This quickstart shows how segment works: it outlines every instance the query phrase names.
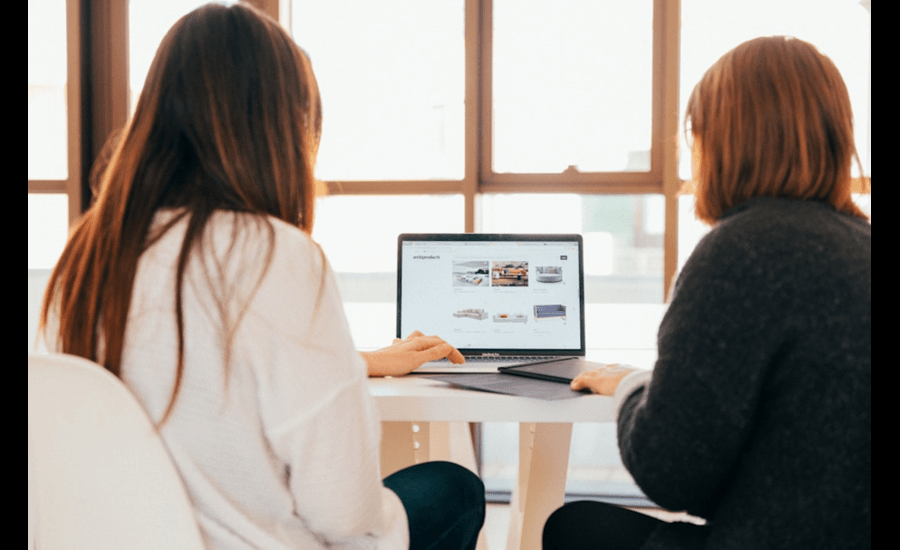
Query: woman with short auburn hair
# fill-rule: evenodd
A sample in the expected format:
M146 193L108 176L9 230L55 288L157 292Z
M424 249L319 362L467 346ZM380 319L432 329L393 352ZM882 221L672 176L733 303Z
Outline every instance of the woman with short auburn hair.
M850 169L855 153L847 89L833 63L808 43L788 37L765 37L745 42L724 55L704 74L687 103L686 126L693 148L698 218L714 225L688 258L677 280L658 334L658 358L652 371L611 364L572 380L572 387L615 397L617 435L622 461L646 497L667 510L689 512L696 520L672 523L602 502L575 501L554 512L544 526L544 549L709 549L842 550L871 548L871 225L850 198Z
M809 43L789 37L777 36L750 40L731 50L715 62L696 85L688 100L685 117L685 133L702 161L693 176L697 218L712 225L729 208L755 196L784 197L825 201L839 211L862 218L866 217L851 200L851 161L860 164L854 142L851 106L846 86L835 64Z
M134 114L99 175L96 201L74 228L50 280L42 310L41 326L51 349L95 360L123 380L154 420L190 496L208 549L474 548L485 515L484 486L473 472L450 462L427 462L380 479L380 424L366 375L402 374L427 361L447 356L459 363L462 355L443 340L415 333L387 348L363 354L355 352L334 276L319 246L311 238L315 189L314 168L322 121L321 99L309 59L277 22L250 6L208 4L185 15L166 34L153 61Z

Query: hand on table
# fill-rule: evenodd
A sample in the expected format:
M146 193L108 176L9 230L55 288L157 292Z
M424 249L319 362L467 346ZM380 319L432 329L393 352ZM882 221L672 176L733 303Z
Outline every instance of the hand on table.
M465 361L463 355L453 346L437 336L426 336L418 331L414 331L405 339L394 339L392 345L378 350L360 353L367 362L369 376L398 376L406 374L423 364L427 362L447 357L451 362L459 364Z
M584 389L588 389L592 392L597 394L610 396L614 395L620 381L626 376L637 369L631 367L618 364L608 364L601 368L581 374L571 381L570 386L573 390L579 391Z

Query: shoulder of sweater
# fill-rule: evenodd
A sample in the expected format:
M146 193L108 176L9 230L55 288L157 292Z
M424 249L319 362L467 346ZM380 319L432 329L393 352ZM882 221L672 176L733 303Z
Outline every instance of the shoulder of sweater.
M819 201L766 197L756 197L728 210L723 217L701 241L697 249L700 253L705 250L718 256L724 253L728 256L767 251L778 253L788 250L814 249L818 245L845 243L849 246L864 245L871 240L871 226L866 221L835 211L829 204Z
M816 232L829 231L840 227L844 228L849 227L859 231L871 233L871 225L864 220L837 211L829 204L824 201L774 197L754 197L727 210L713 230L720 229L738 228L744 231L768 231L789 228L793 230L807 230Z

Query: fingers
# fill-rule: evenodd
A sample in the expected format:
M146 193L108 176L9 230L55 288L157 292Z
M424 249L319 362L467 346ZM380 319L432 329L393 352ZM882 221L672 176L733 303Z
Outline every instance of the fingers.
M465 358L461 352L451 346L452 350L447 356L450 361L455 364L460 364L465 363Z
M583 373L574 378L570 383L571 390L579 391L588 388L588 378L591 373ZM595 370L591 372L596 372Z
M420 350L418 358L422 360L423 363L440 359L450 356L455 349L448 343L445 342L440 344L428 347L428 348Z
M424 334L417 330L412 331L405 339L399 338L395 338L392 340L392 344L395 345L410 341L416 338L424 336Z
M420 336L413 342L416 351L423 353L426 361L430 361L440 359L447 357L452 363L459 364L465 362L464 356L454 347L439 337L433 336Z
M589 389L594 393L605 394L606 386L604 379L610 371L611 365L606 365L595 370L582 373L572 380L570 384L571 389L578 391Z
M421 331L415 330L408 335L405 340L395 339L394 344L406 343L411 345L413 350L421 353L419 358L424 362L441 359L447 357L453 364L460 364L465 362L464 356L454 347L441 338L436 336L426 336Z
M620 381L631 372L635 370L633 367L629 367L618 364L607 364L602 367L595 370L583 373L578 376L570 382L570 387L574 390L579 391L588 388L591 392L603 395L614 395Z

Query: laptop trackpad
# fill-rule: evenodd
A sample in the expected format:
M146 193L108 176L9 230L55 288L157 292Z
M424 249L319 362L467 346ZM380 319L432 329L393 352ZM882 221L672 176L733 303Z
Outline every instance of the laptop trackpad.
M495 358L485 361L476 359L471 359L461 364L455 364L446 359L426 363L412 371L412 374L438 374L467 373L481 373L498 372L499 367L518 366L546 362L546 358L536 357L532 360L514 359L510 360L506 360Z
M422 374L483 373L496 372L499 366L519 364L519 363L498 361L489 363L483 362L468 362L460 364L455 364L445 359L445 360L427 362L411 372L411 374Z

